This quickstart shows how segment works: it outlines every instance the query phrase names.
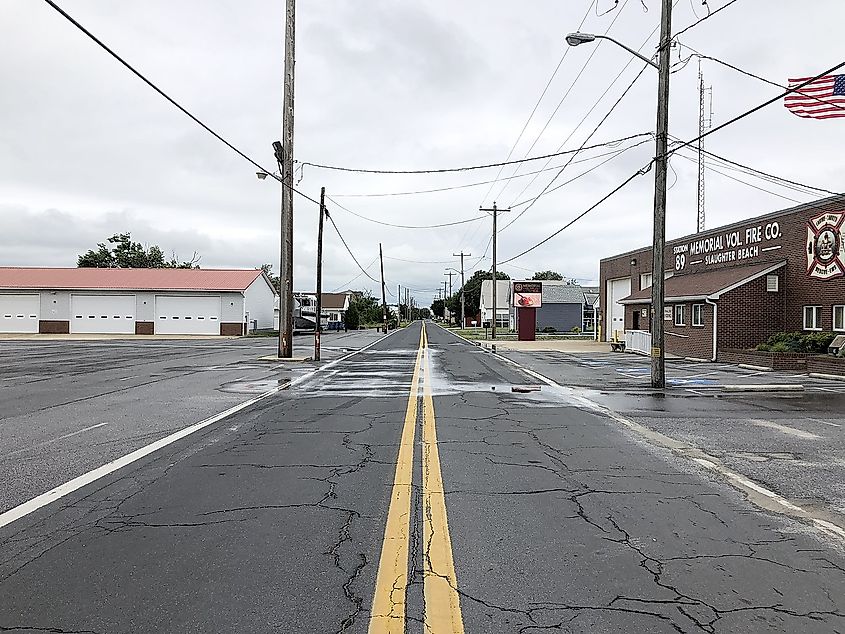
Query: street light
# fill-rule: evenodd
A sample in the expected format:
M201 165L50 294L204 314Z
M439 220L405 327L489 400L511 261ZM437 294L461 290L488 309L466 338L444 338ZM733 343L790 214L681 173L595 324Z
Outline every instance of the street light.
M582 44L594 42L597 39L603 39L608 40L619 46L627 51L631 54L657 69L659 69L658 64L618 41L608 36L583 33L579 32L567 34L566 40L569 45L574 47Z
M659 63L655 63L628 47L610 37L576 32L566 36L567 43L571 46L577 46L600 39L609 40L659 71L656 135L654 214L653 228L651 320L652 339L651 358L651 387L658 389L665 389L664 273L665 227L667 187L668 137L668 112L671 40L671 16L673 0L662 0L661 30L659 52Z

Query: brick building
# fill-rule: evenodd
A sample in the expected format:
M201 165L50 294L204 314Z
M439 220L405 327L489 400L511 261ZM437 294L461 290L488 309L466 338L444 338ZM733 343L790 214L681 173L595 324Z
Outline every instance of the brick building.
M783 331L845 331L845 196L835 196L667 242L665 252L665 311L666 350L669 354L716 360L720 350L752 348L775 333ZM602 340L621 339L626 331L649 332L651 316L651 246L600 260L600 319Z

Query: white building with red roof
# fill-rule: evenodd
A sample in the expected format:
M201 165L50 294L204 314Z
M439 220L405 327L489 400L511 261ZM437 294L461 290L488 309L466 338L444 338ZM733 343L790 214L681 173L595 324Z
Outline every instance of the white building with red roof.
M202 269L141 269L0 267L0 333L90 334L181 335L242 335L251 330L273 328L275 291L269 278L260 270Z

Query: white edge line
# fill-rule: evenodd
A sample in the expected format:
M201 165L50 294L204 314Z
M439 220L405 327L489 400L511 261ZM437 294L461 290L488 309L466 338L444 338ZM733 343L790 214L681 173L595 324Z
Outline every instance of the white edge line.
M399 330L394 330L366 346L299 377L284 385L278 386L254 398L241 403L202 421L174 433L73 479L0 514L0 529L21 518L85 486L149 455L175 442L275 394L282 390L298 384L327 369L377 344Z

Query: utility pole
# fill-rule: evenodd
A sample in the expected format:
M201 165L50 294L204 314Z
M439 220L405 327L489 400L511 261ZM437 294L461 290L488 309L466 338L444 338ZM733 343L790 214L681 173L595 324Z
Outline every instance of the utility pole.
M701 232L705 230L705 183L704 134L712 125L712 88L705 88L703 74L701 68L701 61L699 58L699 122L698 157L698 203L697 232ZM709 116L706 107L706 93L710 91L711 99Z
M402 303L401 284L397 284L397 306L398 320L401 324L402 318Z
M664 275L665 227L667 194L667 183L669 100L671 37L671 19L673 0L662 0L662 11L658 69L659 73L656 136L654 218L652 265L652 313L651 386L656 389L665 389Z
M315 323L315 342L314 357L315 361L320 361L321 327L322 295L322 259L323 241L324 215L327 213L325 209L325 187L322 187L320 197L318 232L317 257L316 280L316 300Z
M379 243L379 252L381 276L381 285L383 305L383 331L386 335L388 331L388 320L386 300L386 290L385 286L383 262L382 245L383 244Z
M461 260L461 311L459 327L463 328L465 324L465 295L464 288L465 284L464 273L464 257L471 257L472 253L465 254L463 251L459 254L453 254L453 258L460 256Z
M279 358L292 358L293 310L294 305L293 290L293 195L294 85L295 45L295 0L286 0L285 43L283 105L282 141L273 144L282 179L280 266L280 321L278 354Z
M491 330L491 338L496 340L497 322L498 313L497 306L497 264L496 260L497 256L497 215L498 211L496 201L491 209L486 209L480 208L481 212L492 213L493 222L492 233L492 293L493 315ZM511 211L507 209L501 211L506 212Z

